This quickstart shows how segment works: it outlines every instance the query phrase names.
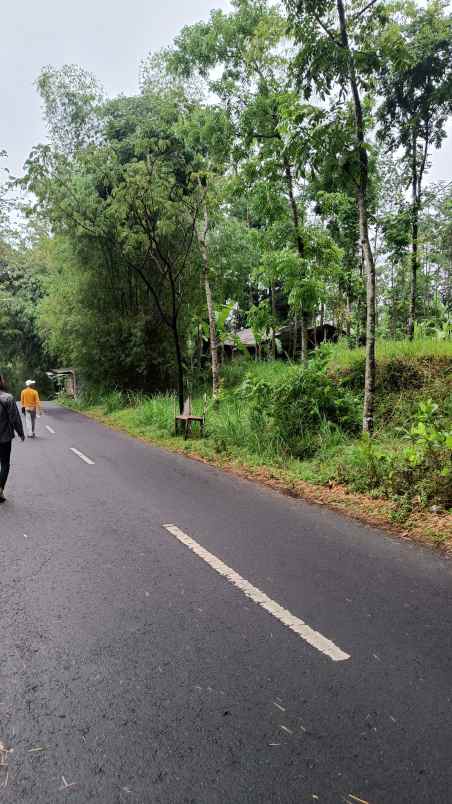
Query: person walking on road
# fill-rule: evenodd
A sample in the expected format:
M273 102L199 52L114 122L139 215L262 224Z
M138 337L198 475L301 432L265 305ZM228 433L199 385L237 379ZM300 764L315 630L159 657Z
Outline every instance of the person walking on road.
M7 387L5 378L0 374L0 503L5 502L4 492L10 469L10 461L12 441L16 432L23 442L25 438L22 423L15 400L11 394L7 393Z
M36 417L39 412L41 412L41 404L38 392L33 386L35 385L35 380L27 380L25 384L26 387L21 391L21 402L22 412L25 417L28 437L35 438Z

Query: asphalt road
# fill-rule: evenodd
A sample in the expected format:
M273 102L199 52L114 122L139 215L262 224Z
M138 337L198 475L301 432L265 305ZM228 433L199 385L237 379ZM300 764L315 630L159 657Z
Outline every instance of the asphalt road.
M49 405L35 441L16 442L7 503L0 507L0 744L0 798L2 802L146 802L210 804L236 802L335 802L382 804L452 801L452 564L433 553L303 502L292 500L198 463L146 446L69 411Z

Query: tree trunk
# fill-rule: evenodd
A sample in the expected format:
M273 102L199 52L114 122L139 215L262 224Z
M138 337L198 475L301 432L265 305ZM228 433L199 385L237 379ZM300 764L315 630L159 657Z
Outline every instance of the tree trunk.
M303 363L307 362L308 358L308 329L309 321L310 317L308 312L302 310L301 325L301 359Z
M351 329L352 309L351 300L349 294L347 294L346 301L346 334L349 339L351 335Z
M276 310L275 287L273 283L270 288L270 300L272 320L271 337L272 360L276 360L277 355L276 344L276 338L275 331L274 327L276 322Z
M446 287L446 303L445 301L447 311L450 317L452 313L452 260L448 262L447 272Z
M204 268L204 280L209 322L210 347L211 353L212 381L212 389L214 401L218 401L220 386L219 370L218 347L216 328L216 323L214 313L211 290L208 273L208 269Z
M413 131L413 138L412 147L413 151L412 158L412 195L411 246L411 273L410 294L409 315L407 325L407 335L409 340L413 340L416 315L417 283L418 269L418 238L419 216L418 189L417 160L417 146L416 133Z
M367 308L366 331L366 360L363 417L363 432L372 433L374 425L374 414L376 367L375 345L376 337L376 279L374 263L368 236L366 200L360 195L358 200L359 206L360 233L363 245L367 279Z
M286 180L288 190L289 198L293 221L296 241L298 253L301 258L304 256L304 245L299 226L300 223L299 218L299 213L294 193L292 171L290 163L286 160L284 160L284 164Z
M294 361L296 360L296 356L298 344L298 318L296 314L295 313L294 320L293 341L293 352L292 356Z
M183 412L185 399L184 398L184 372L182 356L177 320L173 318L172 327L175 345L178 380L178 397L180 414Z
M366 296L367 292L365 288L363 293L360 291L357 298L356 319L356 346L365 346L366 342L366 327L367 319ZM359 261L359 273L360 279L364 282L365 271L364 256L360 238L359 239L357 245L357 258ZM357 217L359 221L359 213L358 204L356 200Z
M390 329L391 337L395 339L396 333L396 300L395 293L394 270L394 264L391 260L391 301L390 324Z
M304 242L300 232L300 227L299 212L294 193L292 172L290 163L286 159L284 165L287 185L288 189L290 205L292 213L297 249L301 260L304 258L305 250ZM301 320L301 358L302 362L306 362L308 358L308 343L307 330L309 318L309 312L303 310Z
M203 341L201 329L198 324L197 342L198 354L198 370L201 375L202 370L203 356Z
M376 366L375 354L376 304L376 285L375 266L369 238L369 231L367 207L368 172L368 158L365 140L365 126L361 101L356 74L354 58L349 45L345 10L343 0L337 0L337 6L340 24L341 44L346 54L351 92L353 97L359 160L359 179L357 192L360 238L367 280L366 358L363 419L363 432L372 433L374 424L374 413Z
M204 198L203 202L204 222L204 228L202 234L196 229L197 236L202 258L204 287L206 296L209 326L212 378L212 390L214 402L218 402L220 387L218 349L217 333L211 289L209 278L209 257L207 243L207 236L209 224L207 206Z
M293 189L293 180L290 162L285 161L285 172L293 221L297 247L300 258L303 259L305 250L303 239L300 232L299 225L299 213ZM301 358L302 362L306 362L308 358L308 337L307 333L309 318L309 312L302 309L301 322Z

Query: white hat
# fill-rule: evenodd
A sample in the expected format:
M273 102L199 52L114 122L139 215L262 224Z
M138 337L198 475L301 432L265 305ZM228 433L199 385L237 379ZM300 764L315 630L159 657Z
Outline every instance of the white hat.
M35 380L27 380L25 384L26 386L30 386L34 384L35 384Z

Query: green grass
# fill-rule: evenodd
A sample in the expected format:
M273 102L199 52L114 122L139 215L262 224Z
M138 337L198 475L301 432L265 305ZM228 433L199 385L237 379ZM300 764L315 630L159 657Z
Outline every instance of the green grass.
M401 433L417 420L419 403L423 399L433 399L440 407L439 427L452 430L452 342L424 339L411 342L388 341L377 344L378 375L377 380L376 433L372 445L341 430L337 424L322 420L315 433L313 454L303 459L296 459L282 440L272 422L238 390L247 376L274 385L289 376L288 364L281 361L257 363L244 358L225 365L222 370L222 395L219 407L208 403L206 438L201 440L195 431L193 438L186 442L174 433L175 395L161 394L150 397L139 394L125 394L115 390L90 395L70 405L79 409L91 409L132 434L174 448L196 451L207 459L237 461L248 466L274 468L293 479L321 485L336 481L344 482L352 490L377 496L384 493L388 463L406 448ZM364 368L364 349L347 349L343 342L330 347L328 369L336 383L353 388L358 412L362 403L362 376ZM194 413L201 413L204 401L199 393L193 400ZM394 516L404 518L407 504L406 494Z
M259 362L249 359L239 357L228 363L224 364L222 368L222 385L226 392L239 386L246 376L250 375L261 380L275 381L285 376L287 372L287 366L293 364L281 361L265 361Z
M376 355L377 363L384 362L396 359L403 360L413 360L418 361L427 359L438 360L452 360L452 340L442 340L431 338L419 338L412 341L404 340L387 340L377 339L376 348ZM345 339L330 347L331 353L329 364L332 370L347 369L365 360L365 347L358 347L350 349Z

